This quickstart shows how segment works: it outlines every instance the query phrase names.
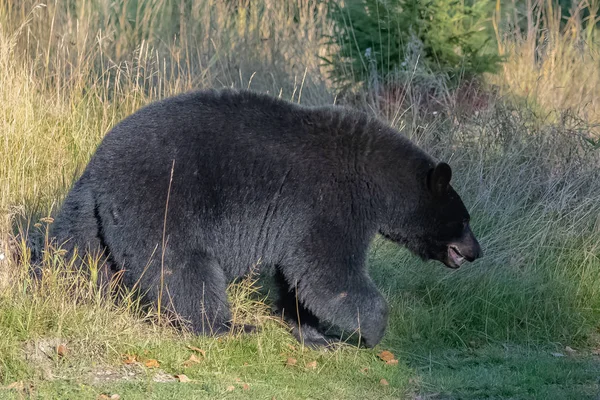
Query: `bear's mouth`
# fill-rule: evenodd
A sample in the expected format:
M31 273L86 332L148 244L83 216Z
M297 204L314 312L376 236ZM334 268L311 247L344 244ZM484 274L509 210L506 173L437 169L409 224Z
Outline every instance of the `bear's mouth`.
M445 264L450 268L456 269L459 268L466 261L467 261L466 257L463 255L457 247L453 245L449 245L448 248L447 252L448 256L448 262Z

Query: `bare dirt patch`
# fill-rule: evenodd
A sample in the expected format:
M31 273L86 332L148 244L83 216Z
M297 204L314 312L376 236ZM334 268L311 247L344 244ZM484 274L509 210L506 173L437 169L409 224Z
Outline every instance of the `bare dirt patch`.
M26 361L39 373L39 378L47 381L61 379L67 375L71 378L75 375L79 375L79 381L92 385L101 385L109 383L138 381L147 378L150 371L152 381L160 383L176 382L178 379L161 369L149 369L144 367L142 363L134 363L117 366L102 363L92 367L82 367L61 365L62 359L68 356L68 352L73 351L66 340L59 338L43 338L27 342L24 346L24 353Z

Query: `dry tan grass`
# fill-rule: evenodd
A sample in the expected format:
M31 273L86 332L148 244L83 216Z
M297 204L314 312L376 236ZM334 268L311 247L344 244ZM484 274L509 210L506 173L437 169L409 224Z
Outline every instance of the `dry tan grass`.
M500 0L498 0L494 22L498 40L499 52L507 58L502 71L497 77L491 77L491 81L498 85L504 95L517 96L525 99L528 105L537 109L540 117L555 121L563 114L568 111L591 124L600 124L600 38L595 26L600 19L599 10L600 3L593 0L579 2L570 17L566 18L551 0L534 0L528 2L529 6L526 11L526 27L524 33L511 28L511 24L516 24L518 20L516 16L503 14ZM588 11L591 15L583 17L584 11ZM594 135L600 135L600 131L596 129Z

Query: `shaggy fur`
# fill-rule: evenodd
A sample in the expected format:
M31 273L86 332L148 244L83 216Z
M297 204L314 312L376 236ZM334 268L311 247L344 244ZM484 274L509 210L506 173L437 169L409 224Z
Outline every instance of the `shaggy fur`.
M297 338L316 346L329 341L319 330L319 322L330 323L348 332L359 331L367 346L375 346L382 338L387 322L388 306L367 273L365 262L368 246L378 232L405 246L423 258L440 260L452 268L461 265L448 259L450 244L460 251L458 258L472 260L480 255L479 246L468 227L469 216L459 196L449 185L451 170L445 163L439 163L392 128L362 113L335 107L303 107L254 92L225 90L188 93L150 104L120 122L108 133L66 199L54 224L56 239L70 252L75 248L104 251L113 271L124 269L123 282L131 288L138 280L149 301L158 301L162 259L164 249L164 285L162 304L171 304L179 315L189 320L196 333L223 332L230 329L230 313L225 290L229 281L247 273L259 260L264 272L274 273L280 288L280 308L284 308ZM297 292L300 315L295 314ZM163 250L163 227L166 244Z

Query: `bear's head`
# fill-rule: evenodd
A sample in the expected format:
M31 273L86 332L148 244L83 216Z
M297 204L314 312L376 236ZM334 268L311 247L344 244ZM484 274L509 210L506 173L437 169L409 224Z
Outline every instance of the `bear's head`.
M397 207L391 207L394 211L388 220L380 229L380 233L385 237L404 246L425 260L436 260L453 269L459 268L465 261L471 262L483 255L479 244L470 228L470 216L462 200L450 184L452 173L450 166L442 161L432 168L426 168L425 173L416 174L418 179L416 190L401 194Z

